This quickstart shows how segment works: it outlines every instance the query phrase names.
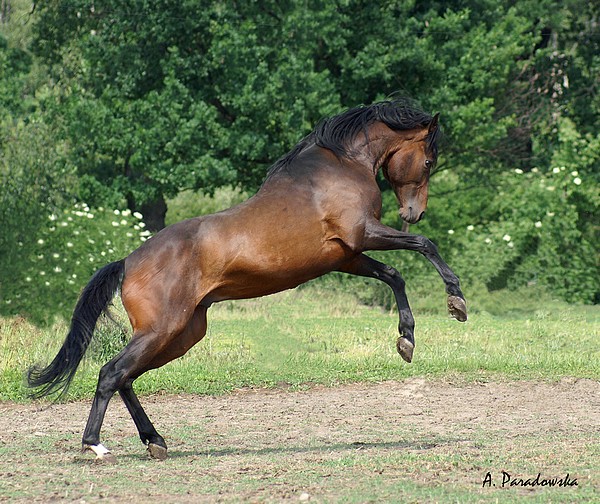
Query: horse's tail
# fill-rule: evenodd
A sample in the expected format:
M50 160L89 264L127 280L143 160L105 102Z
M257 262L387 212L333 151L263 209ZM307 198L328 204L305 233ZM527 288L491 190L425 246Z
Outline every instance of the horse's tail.
M120 284L124 274L124 259L107 265L97 271L84 289L76 305L72 318L69 332L61 348L56 356L48 366L42 369L36 366L29 369L27 376L28 386L39 389L32 393L32 397L39 398L60 391L59 397L66 392L89 345L98 319L102 313L106 311Z

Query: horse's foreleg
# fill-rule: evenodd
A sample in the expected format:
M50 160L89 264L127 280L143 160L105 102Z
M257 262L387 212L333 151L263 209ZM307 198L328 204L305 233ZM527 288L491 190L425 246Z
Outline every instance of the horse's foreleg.
M460 288L459 279L440 256L435 245L428 239L422 236L403 232L386 226L374 220L368 223L365 229L365 236L363 244L363 250L396 250L401 249L417 251L423 255L433 264L445 283L448 295L448 308L451 315L461 322L467 321L467 315L465 299Z
M363 254L359 254L352 262L339 269L343 272L360 276L377 279L387 284L393 291L398 309L399 315L399 324L398 328L400 335L397 341L397 348L398 352L406 362L411 362L415 343L414 338L414 320L405 291L405 283L402 277L398 271L392 267L377 261Z

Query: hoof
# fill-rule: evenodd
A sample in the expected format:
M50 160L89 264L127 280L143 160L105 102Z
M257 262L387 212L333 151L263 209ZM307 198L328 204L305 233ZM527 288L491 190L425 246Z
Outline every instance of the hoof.
M96 454L95 462L98 463L115 464L117 461L116 457L105 447L101 444L96 445L83 445L83 451L89 450Z
M467 312L465 300L457 296L448 296L448 310L452 317L456 319L461 322L465 322L467 319Z
M399 337L397 340L396 345L397 350L401 357L408 363L412 362L412 358L414 349L414 344L407 339L403 337Z
M109 454L102 455L98 455L94 461L95 463L106 464L116 464L117 462L117 458L111 453L107 453Z
M167 460L167 448L153 443L148 443L147 451L150 457L157 460Z

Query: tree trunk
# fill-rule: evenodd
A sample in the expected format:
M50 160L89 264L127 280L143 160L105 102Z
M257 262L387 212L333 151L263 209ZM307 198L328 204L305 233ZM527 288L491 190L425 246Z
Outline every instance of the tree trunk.
M146 229L154 233L159 231L165 227L165 220L167 209L167 205L162 194L153 200L138 205L132 198L128 198L128 205L130 209L141 213L143 217L143 221L146 225Z

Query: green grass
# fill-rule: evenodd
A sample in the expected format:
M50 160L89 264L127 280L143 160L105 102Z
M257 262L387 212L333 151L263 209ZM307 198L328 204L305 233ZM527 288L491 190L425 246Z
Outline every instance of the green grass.
M411 376L442 377L466 381L496 379L541 379L556 380L566 376L600 379L600 307L568 305L548 299L536 292L502 293L467 296L471 314L466 325L451 319L444 313L445 299L443 292L424 296L409 292L416 318L416 346L413 364L407 364L396 354L397 314L358 304L352 294L331 291L327 283L323 282L263 299L223 303L209 309L209 329L206 337L185 356L158 370L149 372L136 381L136 389L143 394L159 392L185 392L216 394L242 387L270 387L284 384L299 387L314 383L331 385L356 381L400 380ZM31 364L50 361L62 343L67 330L67 323L59 322L46 329L37 328L18 318L0 319L0 400L26 400L27 392L22 374ZM69 392L68 399L87 397L94 392L99 367L120 349L126 337L120 328L107 321L102 324ZM122 327L127 327L124 311L116 309Z

